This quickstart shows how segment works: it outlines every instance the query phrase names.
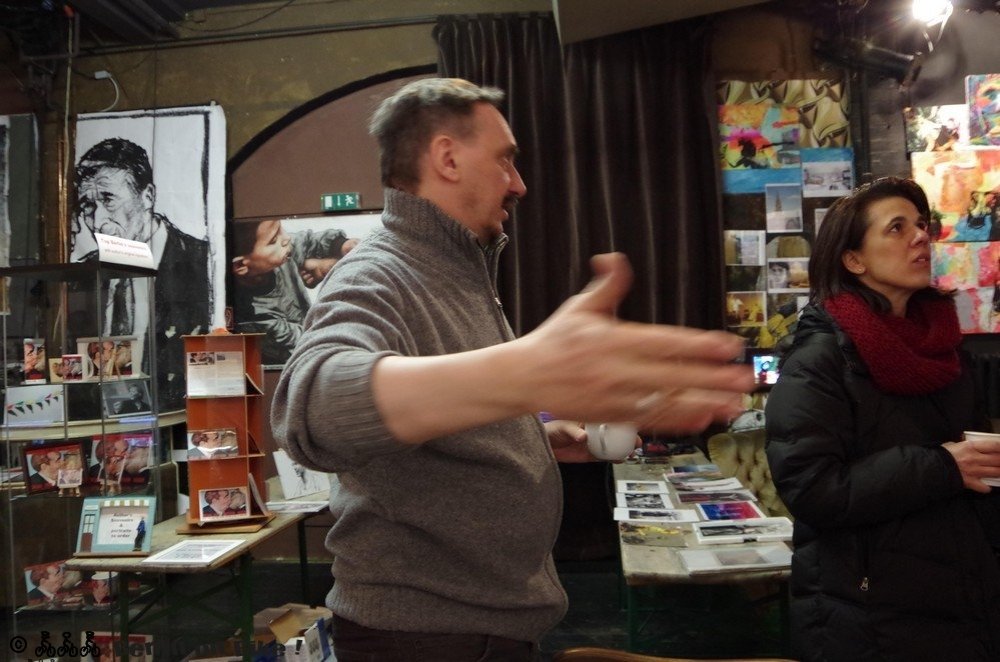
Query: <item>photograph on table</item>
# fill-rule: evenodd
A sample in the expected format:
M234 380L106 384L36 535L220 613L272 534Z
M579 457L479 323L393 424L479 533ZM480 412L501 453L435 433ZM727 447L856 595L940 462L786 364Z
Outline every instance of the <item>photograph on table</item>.
M36 384L38 385L8 386L5 392L4 425L13 427L18 426L31 426L46 425L64 422L63 385L59 384Z
M694 510L688 509L657 509L629 508L615 507L613 513L614 520L623 521L627 520L636 521L675 522L693 522L699 519L698 515Z
M77 539L76 555L99 555L118 556L146 555L150 552L151 531L155 517L156 497L149 495L133 495L126 497L89 497L84 499Z
M617 492L624 493L667 493L668 490L665 482L661 481L639 480L629 480L619 479L617 482Z
M765 516L763 512L753 502L747 501L739 501L735 502L699 503L696 506L705 520L728 520L761 518Z
M65 567L66 559L61 559L27 566L23 570L27 602L27 606L31 607L51 609L73 609L82 606L84 602L82 579L82 575L79 571L69 570Z
M239 452L237 433L235 429L229 428L219 429L191 430L187 431L187 460L199 460L237 456Z
M742 570L758 570L791 567L791 549L785 543L770 543L768 544L747 544L731 548L711 549L684 549L677 552L687 570L692 574Z
M802 202L803 189L801 185L794 183L792 184L769 184L765 186L766 227L768 233L788 233L799 232L803 231Z
M793 524L788 517L778 517L718 522L699 522L692 525L699 544L722 544L752 542L788 541L792 539Z
M118 418L130 416L139 416L151 414L151 403L147 381L142 379L131 379L126 381L109 382L102 385L102 394L106 416L112 418Z
M199 490L197 503L200 510L200 520L204 522L234 520L242 519L250 516L248 488L246 485Z
M59 472L64 469L82 465L82 444L78 441L71 442L59 441L35 445L24 444L21 449L22 459L22 465L27 472L26 481L26 489L29 494L59 489Z
M635 522L631 521L618 521L620 537L623 544L646 545L658 547L686 547L685 535L690 530L687 524L673 525L669 523Z
M671 509L674 507L668 495L664 493L658 493L626 492L616 494L616 505L623 508L658 509Z

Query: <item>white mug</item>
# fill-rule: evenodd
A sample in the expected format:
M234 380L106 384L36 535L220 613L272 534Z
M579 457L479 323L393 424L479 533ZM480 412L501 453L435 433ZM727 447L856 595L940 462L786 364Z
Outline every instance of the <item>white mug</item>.
M585 428L587 435L587 443L589 451L594 457L604 460L622 460L629 456L635 449L635 442L638 432L637 427L630 423L586 423Z
M1000 439L1000 434L979 432L975 431L964 431L963 434L965 440L970 441L982 440L983 441L991 441ZM992 487L1000 487L1000 478L990 478L981 478L982 482Z

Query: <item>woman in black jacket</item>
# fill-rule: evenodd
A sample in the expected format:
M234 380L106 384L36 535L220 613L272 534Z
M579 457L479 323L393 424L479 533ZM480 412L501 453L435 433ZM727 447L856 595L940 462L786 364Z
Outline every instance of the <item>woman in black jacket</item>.
M791 583L793 647L804 660L857 662L863 660L1000 660L1000 567L989 539L1000 534L986 523L998 500L981 478L1000 476L1000 442L962 441L963 430L984 429L985 419L977 413L971 375L959 352L961 337L954 301L931 287L931 252L928 232L929 204L922 190L912 181L886 177L864 186L831 205L818 234L810 263L811 302L803 313L766 408L769 464L780 495L796 519Z

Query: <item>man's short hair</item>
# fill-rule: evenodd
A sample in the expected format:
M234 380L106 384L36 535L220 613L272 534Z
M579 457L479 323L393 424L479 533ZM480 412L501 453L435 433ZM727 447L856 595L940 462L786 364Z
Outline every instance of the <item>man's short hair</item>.
M504 92L496 88L478 86L465 80L453 78L429 78L411 82L380 104L370 120L370 132L379 142L381 175L383 186L406 190L415 186L419 181L419 158L435 133L447 128L461 138L468 137L472 131L471 118L477 103L486 103L499 108L504 98Z
M151 166L146 150L133 142L120 138L108 138L91 147L79 160L76 169L76 181L77 185L94 177L101 168L111 168L125 171L129 175L131 187L134 193L142 192L153 183Z

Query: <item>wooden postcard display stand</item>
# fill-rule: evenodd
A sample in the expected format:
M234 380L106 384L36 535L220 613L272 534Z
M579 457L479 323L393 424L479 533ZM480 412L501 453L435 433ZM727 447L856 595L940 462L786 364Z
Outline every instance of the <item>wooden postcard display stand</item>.
M236 449L229 446L225 453L188 461L190 505L187 515L187 533L212 533L224 528L228 531L253 531L265 524L274 516L265 509L266 495L259 491L265 489L261 443L263 424L263 371L260 345L264 334L220 334L184 336L188 376L186 405L188 436L201 430L230 435L235 430ZM242 384L234 378L232 367L242 357ZM223 361L230 372L216 381L211 366L218 365L223 376ZM201 360L211 365L194 365ZM217 506L213 511L211 501Z

